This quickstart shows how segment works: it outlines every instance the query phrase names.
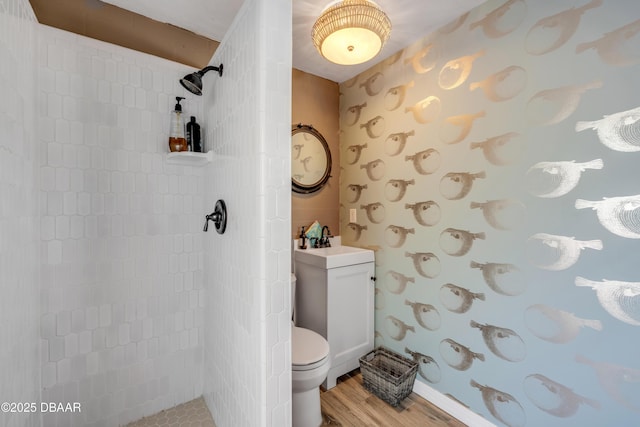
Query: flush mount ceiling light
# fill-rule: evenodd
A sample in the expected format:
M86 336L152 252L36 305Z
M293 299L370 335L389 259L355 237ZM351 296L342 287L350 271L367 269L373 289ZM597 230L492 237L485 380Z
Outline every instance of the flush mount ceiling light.
M380 51L389 37L391 30L391 23L387 15L373 2L366 0L342 0L326 8L314 24L312 31L312 39L315 46L321 55L328 60L337 64L346 65L353 65L365 62L376 56Z

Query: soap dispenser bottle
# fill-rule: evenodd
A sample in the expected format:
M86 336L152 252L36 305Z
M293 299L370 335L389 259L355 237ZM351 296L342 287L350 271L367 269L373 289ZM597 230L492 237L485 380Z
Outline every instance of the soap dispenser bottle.
M183 97L176 97L177 102L171 115L171 123L169 143L170 152L188 151L188 146L185 137L184 121L182 115L182 107L179 102L185 98Z

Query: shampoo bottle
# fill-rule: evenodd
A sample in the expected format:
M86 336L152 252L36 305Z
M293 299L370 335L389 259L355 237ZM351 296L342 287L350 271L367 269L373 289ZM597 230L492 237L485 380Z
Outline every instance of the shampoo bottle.
M182 116L182 109L180 102L184 97L176 97L177 102L171 115L171 123L169 143L170 152L186 151L189 149L185 138L184 123Z
M197 152L202 152L201 138L201 134L200 127L198 123L196 123L196 118L193 116L190 117L190 122L188 122L186 126L187 138L190 143L191 148L192 146L192 151Z

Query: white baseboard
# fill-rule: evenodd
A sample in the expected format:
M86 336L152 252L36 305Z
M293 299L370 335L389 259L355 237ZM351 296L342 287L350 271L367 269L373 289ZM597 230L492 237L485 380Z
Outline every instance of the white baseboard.
M468 426L473 427L496 427L494 424L452 399L446 396L427 385L419 381L414 382L413 392L419 395L441 409L454 417Z

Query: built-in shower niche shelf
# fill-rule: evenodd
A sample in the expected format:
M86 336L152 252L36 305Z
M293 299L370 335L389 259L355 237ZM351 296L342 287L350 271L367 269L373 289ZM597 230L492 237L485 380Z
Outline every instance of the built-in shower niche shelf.
M184 151L182 152L169 152L166 157L167 163L172 164L190 166L202 166L206 164L211 162L213 157L213 152L209 151L205 153Z

